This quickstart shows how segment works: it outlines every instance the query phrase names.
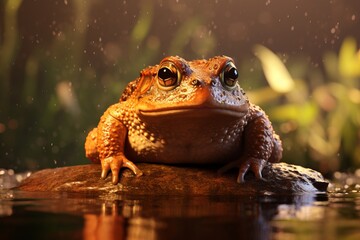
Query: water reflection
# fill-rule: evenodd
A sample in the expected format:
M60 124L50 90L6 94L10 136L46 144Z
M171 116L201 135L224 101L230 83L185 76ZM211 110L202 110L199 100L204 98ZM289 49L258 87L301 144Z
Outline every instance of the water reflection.
M318 195L282 196L250 196L244 197L224 196L198 197L172 196L124 196L111 194L98 196L57 193L35 193L12 191L2 191L0 195L0 223L1 239L21 237L51 238L86 239L191 239L207 238L232 239L245 236L249 239L292 238L299 236L313 237L328 236L343 236L352 237L360 232L358 228L360 224L359 212L360 202L360 192L341 196L334 193ZM27 231L19 231L15 229L27 229Z
M326 212L324 207L322 206L311 205L303 206L298 206L282 204L278 206L278 213L274 219L277 220L290 220L297 219L303 221L309 221L320 220L324 218Z
M277 216L273 219L272 224L273 228L272 235L274 239L355 239L359 239L360 235L360 207L360 191L355 194L349 195L344 193L340 195L335 193L329 193L328 201L322 202L315 201L310 205L306 205L298 207L291 205L279 205L278 209L279 209Z
M115 214L113 215L103 215L89 214L85 214L84 217L83 235L83 239L88 240L106 239L110 240L115 239L125 239L125 226L124 221L125 223L124 217Z

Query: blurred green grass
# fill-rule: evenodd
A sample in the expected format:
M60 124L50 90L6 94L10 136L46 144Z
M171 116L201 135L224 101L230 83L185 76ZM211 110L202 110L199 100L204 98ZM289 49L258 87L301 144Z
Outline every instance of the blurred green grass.
M21 40L17 20L22 0L7 0L0 3L4 13L2 36L0 40L0 155L1 167L30 170L49 167L87 163L83 149L84 140L88 131L97 124L99 117L106 108L118 99L124 86L138 75L139 71L148 64L158 62L163 56L163 47L158 39L149 33L154 17L152 2L145 1L141 4L137 21L129 33L129 41L125 50L115 45L108 45L101 49L109 64L105 71L100 71L87 61L86 36L88 34L89 14L96 6L97 1L76 1L70 2L75 25L64 23L63 31L54 32L55 37L48 43L36 47L25 61L24 67L18 69L12 64L21 54ZM240 81L251 100L262 107L269 115L284 144L284 161L312 167L325 173L360 167L360 93L359 89L360 73L360 53L354 39L350 37L345 39L339 52L326 52L323 56L324 69L311 65L305 57L285 60L260 44L254 47L254 53L259 60L247 59L239 64L240 77L251 81ZM216 53L216 34L208 34L203 25L205 20L198 16L179 23L174 29L174 34L169 44L168 52L175 54L182 55L191 41L193 51L191 57L198 58ZM204 38L195 38L195 34L206 34ZM13 78L15 74L20 74L20 78Z
M323 57L324 67L323 72L318 67L313 67L303 59L296 59L287 63L287 70L279 57L274 54L269 57L269 50L262 47L256 47L255 52L262 64L269 86L258 89L250 93L252 99L260 105L264 105L264 109L269 115L279 131L285 148L284 158L292 162L313 167L324 173L331 173L335 171L360 167L360 92L359 88L360 74L360 53L355 39L348 37L342 43L339 53L331 52L325 53ZM293 73L291 78L289 71Z

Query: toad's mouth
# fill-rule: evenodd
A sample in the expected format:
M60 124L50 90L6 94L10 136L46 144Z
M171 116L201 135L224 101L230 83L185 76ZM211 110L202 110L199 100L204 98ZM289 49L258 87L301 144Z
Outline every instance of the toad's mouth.
M183 107L171 107L151 109L139 109L139 114L146 117L169 116L185 116L187 115L196 117L197 116L208 116L217 115L232 116L237 118L241 118L245 116L248 111L248 105L244 105L240 107L229 107L223 108L215 107L195 106L193 107L189 106Z

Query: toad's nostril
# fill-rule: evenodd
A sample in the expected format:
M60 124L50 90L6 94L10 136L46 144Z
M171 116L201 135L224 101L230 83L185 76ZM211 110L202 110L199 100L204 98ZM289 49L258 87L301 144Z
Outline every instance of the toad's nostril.
M200 86L201 85L201 81L197 79L195 79L191 81L191 84L194 86Z

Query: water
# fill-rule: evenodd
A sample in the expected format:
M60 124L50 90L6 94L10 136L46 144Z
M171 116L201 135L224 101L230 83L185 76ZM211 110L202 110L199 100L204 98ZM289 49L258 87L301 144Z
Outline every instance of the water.
M294 239L360 239L360 183L358 175L348 175L338 173L327 194L310 194L294 196L249 196L245 197L223 196L126 196L110 194L100 195L84 195L64 193L37 193L3 189L0 193L0 239L142 239Z

